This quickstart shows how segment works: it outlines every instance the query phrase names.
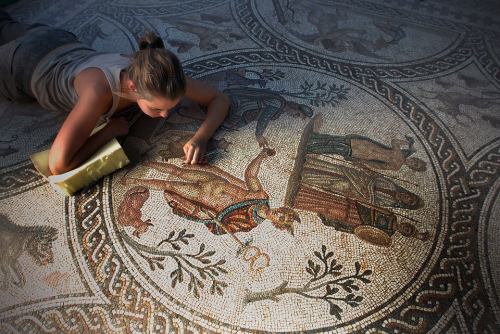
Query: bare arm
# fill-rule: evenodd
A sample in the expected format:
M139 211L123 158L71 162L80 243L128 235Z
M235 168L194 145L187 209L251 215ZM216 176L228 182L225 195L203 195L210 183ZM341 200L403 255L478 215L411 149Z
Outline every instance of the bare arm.
M90 69L79 74L75 80L75 88L79 97L79 100L67 117L57 135L51 147L49 154L49 168L53 174L60 174L75 168L85 161L103 145L114 137L124 132L123 120L115 120L109 123L100 131L89 137L101 115L108 110L112 102L112 97L111 92L103 73L97 69Z
M406 140L397 139L393 139L392 138L391 143L392 150L396 150L401 151L402 146L404 145L408 145L410 143Z
M202 105L207 107L207 114L205 120L192 138L184 147L184 151L186 154L186 163L197 163L201 159L208 141L213 135L219 126L222 124L228 113L230 102L228 97L221 92L207 84L200 81L189 78L187 78L187 84L186 97ZM196 150L198 144L200 149L201 150Z
M257 157L253 159L247 167L245 171L245 180L248 190L255 192L263 191L262 183L261 185L259 178L258 180L258 175L260 168L262 162L266 157L275 155L275 151L268 148L266 148L261 151Z

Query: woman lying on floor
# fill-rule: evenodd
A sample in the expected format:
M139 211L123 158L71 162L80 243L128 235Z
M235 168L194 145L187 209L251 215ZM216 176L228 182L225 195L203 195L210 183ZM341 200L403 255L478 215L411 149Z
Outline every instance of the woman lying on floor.
M110 117L115 113L136 103L143 112L152 117L168 117L170 111L184 96L208 108L206 118L195 134L183 147L186 163L195 164L201 161L205 152L207 142L226 117L229 107L229 99L215 88L185 76L180 62L176 56L165 48L161 38L151 33L146 34L139 42L139 50L129 57L116 53L100 53L79 42L75 35L67 31L39 24L30 25L17 22L5 12L0 9L0 96L8 100L20 102L35 100L45 109L69 112L51 147L49 155L49 168L53 174L60 174L76 167L86 160L103 145L114 137L128 134L128 123L121 117ZM91 136L91 132L102 117L109 121L103 129Z

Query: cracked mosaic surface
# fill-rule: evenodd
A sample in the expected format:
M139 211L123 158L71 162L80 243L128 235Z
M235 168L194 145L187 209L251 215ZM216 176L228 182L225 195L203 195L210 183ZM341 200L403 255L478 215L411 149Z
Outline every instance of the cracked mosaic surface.
M117 172L71 198L59 197L29 163L28 155L48 147L65 115L46 111L35 105L16 105L0 101L0 333L56 332L155 333L173 332L222 333L271 332L396 333L496 333L500 327L500 223L500 113L500 8L495 1L346 1L294 0L80 1L47 0L35 2L21 0L6 8L13 17L23 21L44 23L68 29L99 51L128 53L136 49L136 38L149 29L159 34L182 60L187 74L212 83L232 98L231 113L209 147L209 166L182 166L180 148L200 123L204 111L186 100L169 119L159 122L141 118L130 132L130 141L138 151L148 151L146 160Z

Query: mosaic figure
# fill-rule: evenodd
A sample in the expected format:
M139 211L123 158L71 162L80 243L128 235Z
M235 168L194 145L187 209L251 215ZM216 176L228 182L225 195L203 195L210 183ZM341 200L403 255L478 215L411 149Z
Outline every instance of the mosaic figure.
M473 76L461 73L457 73L457 78L461 84L457 85L457 79L450 80L446 80L443 78L436 78L435 83L447 90L452 87L463 87L463 83L467 89L473 90L477 88L485 88L489 86L489 82L483 79L479 79Z
M154 169L162 173L177 177L183 181L155 179L140 179L127 176L123 177L121 183L131 185L137 185L163 191L166 201L172 208L174 213L194 221L205 224L211 233L219 235L228 232L233 233L252 230L265 219L269 219L275 228L293 233L293 222L301 222L296 212L288 207L270 208L269 203L269 196L263 188L258 176L262 161L267 157L275 155L275 151L265 147L249 164L245 170L244 181L217 167L208 165L203 166L187 165L182 168L172 164L163 162L148 162L143 165ZM212 220L213 216L226 228L222 229Z
M420 89L423 97L438 101L441 103L435 108L438 110L454 118L457 123L462 125L466 125L459 117L461 116L471 122L476 121L470 114L473 109L469 108L472 107L477 110L483 120L488 121L493 127L497 127L500 120L500 118L494 116L495 111L489 112L489 108L500 106L500 93L497 92L485 91L479 96L473 94L467 93L448 91L431 91ZM466 77L468 78L463 80L469 85L478 85L481 83L472 81L473 78ZM442 82L440 85L443 86Z
M325 135L314 132L314 126L318 124L319 114L311 120L306 127L300 142L295 165L290 177L284 204L292 208L316 213L324 225L332 227L340 231L354 234L362 240L375 245L387 247L391 245L393 233L398 232L404 236L418 239L424 241L429 238L429 232L421 232L411 223L398 221L397 215L384 207L397 207L414 210L422 207L423 203L419 197L386 178L376 174L341 165L337 165L320 159L315 155L319 153L335 153L349 157L350 146L346 144L345 137ZM369 143L373 141L363 139Z
M44 266L53 262L52 242L57 239L57 229L47 226L21 226L13 223L4 215L0 213L0 269L3 275L2 282L2 287L5 291L11 283L21 288L26 284L26 279L19 263L19 259L24 252L31 257L38 266Z
M199 39L198 45L201 51L212 51L218 49L220 43L229 43L236 42L243 39L245 36L232 26L225 24L225 21L229 21L223 16L201 14L200 17L202 21L197 23L198 19L180 18L169 17L169 23L175 25L172 27L180 31L190 33L196 35ZM177 52L181 53L189 51L194 45L192 42L173 38L167 40L171 45L178 48Z
M415 171L426 171L426 163L422 160L416 157L410 157L416 152L413 146L414 140L410 137L406 136L406 141L397 139L393 139L390 146L388 146L364 136L358 135L351 135L339 136L333 135L312 132L307 145L307 153L311 153L323 155L334 154L342 156L344 159L373 169L398 171L404 165ZM404 145L408 145L408 148L403 148Z
M306 157L303 169L302 178L303 183L307 184L313 187L336 194L341 195L360 201L369 203L376 206L386 207L401 208L415 210L423 207L423 200L417 195L409 191L397 184L392 180L378 173L370 171L366 169L358 169L352 166L345 166L320 159L312 155Z
M207 80L220 83L227 88L231 87L234 88L240 88L253 86L259 88L265 88L269 82L275 82L285 78L285 74L281 69L265 68L261 70L257 70L246 68L232 68L234 69L229 69L212 74L207 77Z
M388 37L387 39L380 35L377 38L373 37L367 37L367 30L354 27L350 27L345 23L351 18L344 9L336 8L334 13L325 8L318 7L306 8L310 6L304 4L303 8L308 12L307 21L318 31L311 34L307 34L297 31L291 30L292 34L306 43L313 45L320 45L325 49L331 52L339 53L344 52L352 52L367 57L381 59L385 59L385 57L378 55L377 51L399 43L398 42L407 36L401 24L397 24L392 22L379 22L375 21L373 24L378 30Z
M339 231L354 234L362 240L375 245L389 247L392 242L392 237L397 231L406 237L414 238L425 241L429 238L429 232L420 232L413 224L405 222L398 222L397 216L389 210L358 201L347 197L341 196L316 189L304 183L300 185L293 199L293 208L316 213L324 225L332 227Z
M245 87L243 88L229 88L222 91L231 98L231 107L229 115L223 125L233 129L239 129L255 121L257 122L255 133L257 141L261 147L267 147L268 143L264 137L264 133L270 121L278 119L284 113L294 117L306 118L307 117L312 117L313 113L312 109L306 105L287 100L279 94L270 90Z

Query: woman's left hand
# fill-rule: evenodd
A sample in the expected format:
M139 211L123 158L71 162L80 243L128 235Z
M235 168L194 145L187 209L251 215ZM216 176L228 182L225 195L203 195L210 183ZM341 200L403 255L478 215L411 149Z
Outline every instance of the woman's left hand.
M205 140L198 139L193 137L183 146L183 150L185 155L184 163L189 164L197 164L202 162L204 155L206 151L207 143Z

